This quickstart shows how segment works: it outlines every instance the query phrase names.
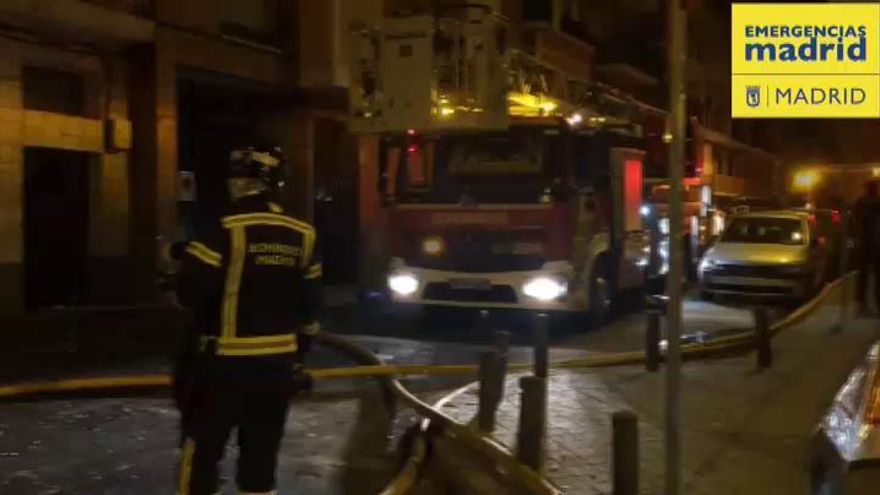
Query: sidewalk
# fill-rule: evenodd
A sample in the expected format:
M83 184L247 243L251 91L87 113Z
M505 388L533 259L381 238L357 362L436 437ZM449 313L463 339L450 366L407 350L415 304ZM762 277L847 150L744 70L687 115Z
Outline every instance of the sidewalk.
M686 363L684 367L682 389L683 492L689 495L804 494L808 489L807 450L810 434L842 382L879 334L876 320L853 320L842 334L828 333L838 309L830 305L799 325L780 334L774 342L775 360L773 369L756 373L754 355L716 361ZM610 494L610 417L615 410L633 409L640 418L641 493L656 495L663 492L664 452L664 374L648 374L642 366L601 370L558 370L551 373L546 475L561 488L571 494ZM496 438L513 447L519 412L519 392L516 380L509 380L499 412ZM472 419L476 411L476 390L450 405L447 412L463 422Z

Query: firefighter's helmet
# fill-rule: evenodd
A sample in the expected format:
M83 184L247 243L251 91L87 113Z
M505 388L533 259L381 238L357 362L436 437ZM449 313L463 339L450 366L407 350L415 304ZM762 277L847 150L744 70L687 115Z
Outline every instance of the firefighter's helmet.
M232 150L229 156L229 172L228 176L230 191L234 199L245 196L274 191L281 188L284 184L284 156L280 147L245 147Z

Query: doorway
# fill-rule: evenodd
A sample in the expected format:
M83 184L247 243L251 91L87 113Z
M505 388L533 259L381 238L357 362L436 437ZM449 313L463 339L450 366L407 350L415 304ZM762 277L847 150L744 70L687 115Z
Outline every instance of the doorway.
M226 211L229 201L226 185L229 152L236 147L265 142L261 133L262 124L281 107L276 94L271 88L253 82L196 71L188 71L178 81L178 162L180 171L191 173L194 178L195 200L178 204L180 227L188 239L205 226L214 224Z
M353 136L347 132L344 122L339 120L317 118L315 122L314 138L315 188L314 215L316 228L321 241L323 261L324 282L329 285L351 284L357 281L358 267L358 207L359 197L357 164L355 142Z
M44 148L25 148L24 155L25 188L24 213L24 268L25 306L29 310L55 306L68 306L86 303L87 285L89 225L89 175L91 157L88 153Z

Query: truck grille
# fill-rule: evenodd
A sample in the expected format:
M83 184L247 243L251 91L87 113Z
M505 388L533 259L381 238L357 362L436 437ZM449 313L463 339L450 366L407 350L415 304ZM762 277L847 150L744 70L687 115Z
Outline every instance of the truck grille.
M543 231L535 229L497 232L475 231L465 231L451 232L445 235L446 251L444 255L437 257L425 256L421 254L420 239L412 239L418 244L412 247L414 253L418 253L412 263L416 267L440 270L470 273L483 273L538 270L543 266L546 260L544 253L546 239Z
M431 282L426 285L423 294L423 298L427 300L464 302L481 303L510 303L514 304L518 302L518 298L515 291L511 286L505 285L493 285L486 289L461 289L453 288L449 283L437 282Z

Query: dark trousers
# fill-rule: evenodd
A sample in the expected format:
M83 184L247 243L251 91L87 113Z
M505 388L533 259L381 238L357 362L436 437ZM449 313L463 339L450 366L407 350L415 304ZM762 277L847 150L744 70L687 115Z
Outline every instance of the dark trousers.
M880 258L880 253L873 249L867 249L859 255L858 278L858 301L863 309L868 309L868 295L871 276L874 280L874 301L876 305L876 310L880 312Z
M277 458L292 391L292 374L290 368L279 363L260 362L260 358L231 358L199 357L194 362L178 368L175 385L175 397L181 412L182 442L177 494L182 495L213 495L219 491L218 463L222 460L227 442L233 430L237 431L239 454L236 479L239 489L246 492L268 492L276 488Z

